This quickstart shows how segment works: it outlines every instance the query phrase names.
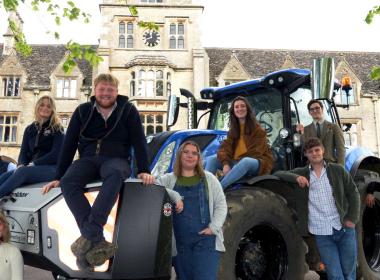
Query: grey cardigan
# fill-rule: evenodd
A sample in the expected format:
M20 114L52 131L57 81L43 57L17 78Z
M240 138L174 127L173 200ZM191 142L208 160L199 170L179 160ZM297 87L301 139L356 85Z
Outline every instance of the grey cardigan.
M209 226L212 231L216 236L216 240L215 249L224 253L225 249L223 242L224 240L223 235L223 231L222 227L226 218L227 212L227 205L225 196L222 188L219 181L214 175L207 171L205 171L206 179L208 190L209 208L211 220ZM172 201L175 202L182 198L181 197L178 192L174 191L173 189L176 183L177 179L174 173L168 173L156 179L158 180L155 182L160 185L165 186ZM184 207L186 207L186 201L184 201ZM175 242L173 242L174 246L175 246ZM176 253L175 247L174 248L173 248Z

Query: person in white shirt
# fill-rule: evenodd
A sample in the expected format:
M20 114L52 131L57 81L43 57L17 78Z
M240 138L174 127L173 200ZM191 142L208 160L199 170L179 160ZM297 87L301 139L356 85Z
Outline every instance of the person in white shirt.
M23 259L19 249L15 246L9 243L10 237L10 232L8 223L5 216L1 210L0 213L0 275L2 280L23 280Z

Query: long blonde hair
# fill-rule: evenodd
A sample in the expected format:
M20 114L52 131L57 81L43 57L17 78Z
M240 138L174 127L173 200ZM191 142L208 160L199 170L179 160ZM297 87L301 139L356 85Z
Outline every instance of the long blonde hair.
M54 99L47 95L40 97L35 106L34 115L37 126L41 126L42 124L42 120L39 115L38 112L39 107L41 106L44 100L48 100L49 103L51 107L52 111L49 122L49 128L54 132L59 131L63 131L63 127L61 124L60 120L57 115L55 102Z
M0 243L5 242L3 243L8 243L10 239L10 232L9 225L3 212L0 208L0 224L4 224L2 225L4 226L2 234L0 236Z
M202 160L201 153L199 145L196 142L189 140L183 143L179 148L176 155L176 158L173 169L174 174L178 177L182 176L182 164L181 159L182 153L187 145L191 145L195 147L196 147L198 154L198 159L197 163L195 167L195 172L198 176L203 177L205 177L205 172L204 172Z

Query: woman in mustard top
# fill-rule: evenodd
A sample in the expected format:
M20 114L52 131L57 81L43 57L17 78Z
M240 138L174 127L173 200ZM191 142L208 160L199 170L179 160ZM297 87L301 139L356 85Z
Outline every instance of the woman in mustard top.
M246 175L256 176L270 173L273 165L273 160L272 153L268 144L265 130L257 122L253 111L247 99L241 96L239 96L234 99L230 108L230 128L228 132L227 137L222 143L216 155L206 158L205 169L215 174L216 170L219 169L223 171L223 178L221 182L222 187L225 188L237 181Z

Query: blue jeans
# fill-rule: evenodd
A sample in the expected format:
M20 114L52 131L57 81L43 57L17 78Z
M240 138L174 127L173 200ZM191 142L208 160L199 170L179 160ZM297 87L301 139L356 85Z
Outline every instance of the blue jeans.
M245 157L237 161L232 162L232 169L225 175L221 181L221 186L222 184L223 189L237 181L246 175L250 175L255 176L257 175L259 170L260 164L259 160L249 157ZM215 174L218 169L222 170L224 168L219 160L218 160L216 155L205 158L205 170Z
M47 182L53 180L55 175L56 169L56 165L38 165L34 166L24 166L20 167L13 171L6 172L0 176L0 198L11 193L15 189L22 186L22 185L38 183L43 182Z
M124 182L131 175L130 167L126 159L120 158L110 158L97 156L85 157L75 161L68 169L60 181L60 185L64 197L67 204L75 218L82 236L89 240L96 242L104 240L103 229L111 210L116 201ZM84 194L84 187L89 183L102 178L103 182L92 208Z
M316 235L315 237L318 249L321 257L321 261L325 264L327 275L329 280L356 280L356 274L357 248L355 228L350 228L342 227L342 230L337 230L333 229L333 234L324 236L322 235Z

